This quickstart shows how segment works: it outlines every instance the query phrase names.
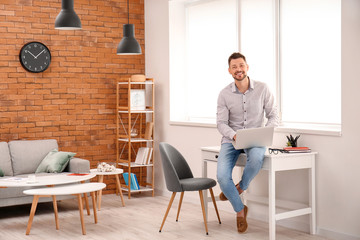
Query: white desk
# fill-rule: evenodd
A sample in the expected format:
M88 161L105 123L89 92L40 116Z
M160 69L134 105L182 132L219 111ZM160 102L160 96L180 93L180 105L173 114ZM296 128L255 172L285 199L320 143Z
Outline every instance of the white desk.
M269 207L269 240L275 240L276 227L276 221L292 217L310 214L310 233L314 235L316 231L315 188L315 158L316 152L312 152L310 153L296 153L286 154L288 153L280 154L266 154L265 156L263 165L261 169L269 171L268 177L269 191L269 197L268 201ZM275 195L275 180L276 172L280 171L295 170L300 169L309 169L309 206L307 207L290 211L276 214ZM207 178L207 162L217 162L217 158L220 150L220 146L216 146L214 147L205 147L201 148L202 154L202 176ZM241 154L235 166L244 167L246 163L246 154ZM207 191L204 191L206 214L207 212L207 205L211 200L207 195Z

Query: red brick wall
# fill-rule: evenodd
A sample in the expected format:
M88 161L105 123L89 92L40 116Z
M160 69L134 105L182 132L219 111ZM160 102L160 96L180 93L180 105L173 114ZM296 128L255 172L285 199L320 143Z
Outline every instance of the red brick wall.
M116 56L116 48L122 37L122 25L127 22L127 0L74 0L74 8L82 23L82 29L75 31L62 31L54 29L55 19L61 9L61 0L1 0L0 5L0 141L6 141L28 139L57 139L60 150L76 152L78 157L87 159L91 161L91 167L96 167L97 161L116 161L115 137L116 133L116 117L115 113L116 99L116 82L122 77L134 74L144 73L144 54L136 56ZM44 73L31 73L26 71L19 62L19 52L23 45L31 41L38 41L47 45L51 52L52 57L50 66ZM144 53L144 0L130 0L130 23L135 24L135 36L140 43ZM109 178L110 189L114 189L114 183Z

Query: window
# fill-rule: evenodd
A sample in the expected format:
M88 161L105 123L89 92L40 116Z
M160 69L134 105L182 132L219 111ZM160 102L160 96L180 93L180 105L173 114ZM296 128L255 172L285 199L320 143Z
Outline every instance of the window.
M341 0L232 0L217 0L177 1L169 1L170 22L170 121L190 122L215 123L216 115L216 102L219 91L233 80L228 73L227 59L230 54L240 50L246 57L250 68L248 73L251 78L267 83L276 97L280 112L280 116L284 125L292 123L303 124L340 125L341 119Z

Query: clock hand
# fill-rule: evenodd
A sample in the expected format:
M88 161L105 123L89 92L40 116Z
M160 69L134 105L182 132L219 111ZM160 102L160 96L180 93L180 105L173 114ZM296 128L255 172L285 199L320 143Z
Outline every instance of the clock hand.
M37 59L37 57L45 51L45 49L43 50L36 56L35 55L35 59Z
M26 53L30 53L36 60L36 56L34 55L32 54L34 53L29 52L31 51L25 50Z

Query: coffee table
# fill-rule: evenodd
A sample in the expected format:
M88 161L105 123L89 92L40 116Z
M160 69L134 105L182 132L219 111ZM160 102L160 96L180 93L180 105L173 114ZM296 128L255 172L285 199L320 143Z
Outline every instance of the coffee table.
M65 172L61 173L58 173L46 175L36 175L36 181L29 183L27 178L7 177L0 179L0 188L17 187L32 187L51 186L75 183L79 182L84 183L85 181L95 177L97 175L94 173L88 173L80 174ZM87 194L84 194L86 208L87 210L87 214L90 215L90 210L88 202L88 198Z
M36 175L36 182L28 182L27 178L6 177L0 179L0 187L6 188L7 187L31 187L46 186L50 186L64 184L68 184L78 182L83 182L92 178L96 176L96 174L94 173L77 174L73 173L67 173L63 172L65 173L60 173L45 175Z
M92 173L95 173L98 177L98 182L103 183L103 180L104 176L115 175L116 181L116 185L117 191L118 191L121 198L123 208L125 205L124 200L121 188L121 184L119 178L119 174L121 174L123 173L123 169L121 169L117 168L115 171L107 172L100 172L96 170L98 169L90 169L91 174ZM98 193L98 210L102 209L101 208L101 204L102 190L99 190Z
M34 196L31 208L30 214L26 231L26 235L29 235L31 227L36 210L39 198L42 197L53 197L53 204L55 217L56 229L59 230L58 213L57 204L56 200L56 196L61 195L76 195L78 200L78 204L83 235L87 234L86 233L84 222L83 213L82 199L81 194L85 194L90 193L92 197L93 210L94 214L94 222L97 223L97 217L95 195L95 191L98 191L106 187L106 184L102 183L85 183L81 184L74 184L62 186L58 186L45 188L41 188L29 189L22 192L27 195L32 195Z

